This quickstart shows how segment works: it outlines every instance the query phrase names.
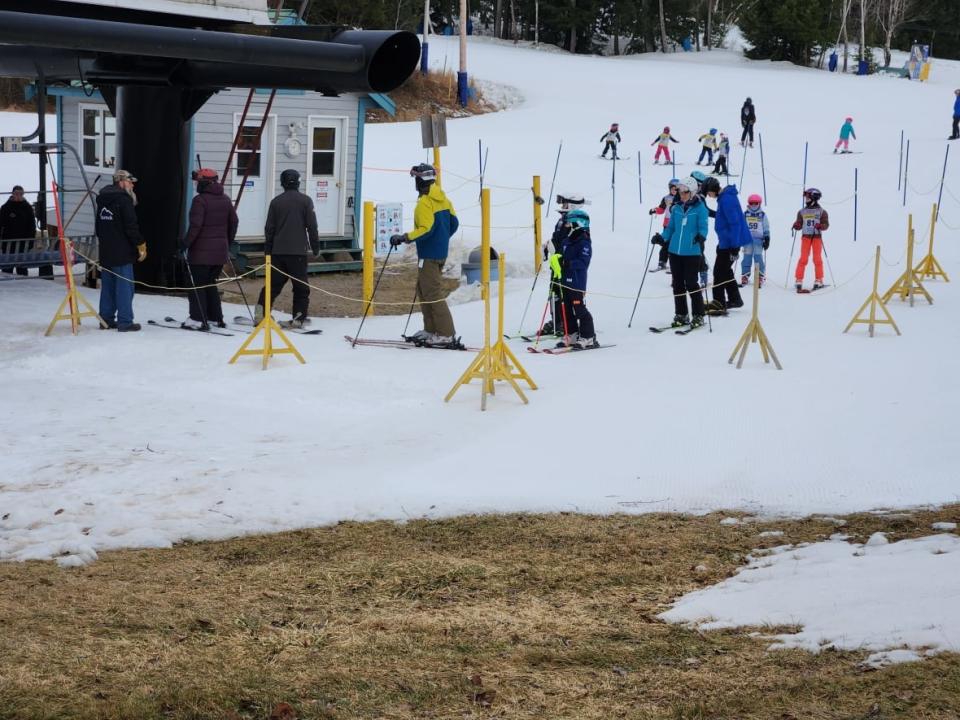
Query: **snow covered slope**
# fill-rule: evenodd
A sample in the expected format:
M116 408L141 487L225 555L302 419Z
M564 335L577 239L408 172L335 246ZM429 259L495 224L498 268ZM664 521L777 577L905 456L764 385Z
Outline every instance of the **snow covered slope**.
M729 52L599 59L532 50L475 38L469 50L472 76L516 87L525 100L507 112L449 122L443 181L465 225L450 256L458 260L479 241L476 172L478 138L491 150L486 181L493 186L493 244L509 258L508 329L515 330L531 284L530 181L539 172L547 193L559 142L564 140L556 189L580 191L592 199L594 254L588 300L607 351L554 357L517 352L540 387L525 407L506 387L479 413L479 387L463 388L448 405L441 399L470 361L468 353L351 348L340 338L356 330L356 320L323 320L323 336L294 338L309 364L281 357L262 373L256 360L225 364L242 340L147 327L135 336L85 329L75 338L61 326L51 339L42 335L62 296L62 286L36 280L0 282L0 560L59 557L66 565L91 560L99 550L303 527L345 519L429 517L486 511L695 512L734 507L757 513L840 512L958 500L955 359L958 344L960 180L951 158L936 254L955 282L929 282L936 304L890 305L904 336L840 332L869 292L874 244L882 245L884 289L902 269L907 210L924 244L941 169L958 67L940 62L928 86L889 78L838 76L783 64L750 63ZM667 275L649 276L632 330L626 327L648 249L648 209L664 194L672 169L652 166L651 140L665 123L672 127L685 176L694 166L697 136L712 126L738 135L738 109L747 94L755 100L767 171L764 192L758 147L747 152L743 191L766 194L773 233L760 317L785 369L763 366L756 346L739 372L726 362L748 319L749 306L688 337L646 332L673 315ZM809 141L808 184L821 188L833 223L826 237L832 289L802 297L784 289L792 220L800 202L805 141ZM369 169L363 182L367 200L415 200L407 167L429 156L421 149L417 123L367 126L365 157ZM616 120L631 160L616 164L616 231L612 231L612 163L598 159L600 134ZM185 300L141 295L134 301L138 320L186 314ZM482 317L477 301L454 307L457 328L469 345L481 341ZM845 115L853 116L861 154L835 158L829 151ZM900 129L912 140L906 211L897 188ZM374 317L363 328L369 337L397 337L404 318ZM455 43L436 38L430 53L438 65L456 60ZM536 327L547 289L539 282L525 326ZM858 241L853 242L853 169L859 168ZM741 173L744 154L735 147L731 167ZM638 204L638 150L644 203Z

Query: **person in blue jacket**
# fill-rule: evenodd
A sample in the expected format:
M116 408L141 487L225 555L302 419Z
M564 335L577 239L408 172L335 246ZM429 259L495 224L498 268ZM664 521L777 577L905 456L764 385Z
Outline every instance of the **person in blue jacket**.
M554 254L551 258L551 265L555 268L559 264L561 270L563 301L563 312L567 325L567 335L556 347L572 347L576 349L587 349L599 347L596 338L593 318L584 302L587 283L587 274L592 255L592 243L589 230L590 220L586 211L578 208L567 213L566 222L569 227L569 234L563 244L561 253Z
M951 136L947 139L956 139L960 138L960 88L955 91L955 100L953 109L952 132Z
M714 226L718 239L717 252L713 268L713 300L707 308L716 313L724 313L727 309L743 307L743 303L733 269L741 248L752 244L753 240L741 207L736 186L732 184L722 188L716 178L708 177L701 186L706 197L713 197L717 199Z
M695 191L698 184L696 179L688 177L678 183L679 202L673 203L669 224L663 229L663 234L657 233L651 239L651 243L668 245L675 306L675 313L672 326L679 327L688 324L692 327L703 326L705 310L704 301L698 278L708 227L708 213L706 205ZM693 318L688 315L687 294L691 300Z

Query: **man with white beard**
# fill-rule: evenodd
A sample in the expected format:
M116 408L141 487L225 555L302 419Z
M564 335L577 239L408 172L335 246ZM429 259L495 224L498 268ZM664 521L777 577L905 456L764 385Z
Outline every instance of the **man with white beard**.
M100 317L111 327L121 332L138 331L142 328L134 319L132 304L134 292L133 262L143 262L147 255L145 242L140 232L135 210L136 200L134 189L137 178L125 170L119 169L114 172L112 185L102 188L97 197L96 231L99 247L99 260L101 267L101 291L99 309Z

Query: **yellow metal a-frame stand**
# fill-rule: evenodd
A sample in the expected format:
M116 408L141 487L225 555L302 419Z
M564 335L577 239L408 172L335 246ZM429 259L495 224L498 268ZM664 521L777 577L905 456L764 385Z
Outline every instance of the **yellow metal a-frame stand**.
M848 332L854 324L860 323L868 325L869 336L873 338L875 325L880 324L890 324L899 336L901 334L884 301L877 291L879 275L881 252L879 244L876 248L875 266L872 293L858 310L843 332ZM887 319L878 319L876 310L879 305ZM860 317L869 304L870 308L869 318Z
M264 316L262 320L229 361L231 365L242 355L262 355L262 369L266 370L270 359L273 355L284 354L293 354L301 364L305 363L304 358L290 341L272 316L271 285L272 266L271 261L271 255L266 255L265 260L265 267ZM263 333L263 348L247 349L259 333ZM273 335L275 331L285 347L277 349L273 345Z
M448 402L460 387L468 384L474 379L481 379L481 410L485 412L487 395L495 393L495 381L499 380L508 382L524 403L528 405L528 399L516 381L523 380L535 391L537 386L504 341L504 300L505 262L503 254L499 255L498 302L498 341L491 347L490 338L490 191L485 187L481 196L482 223L481 266L481 291L484 302L484 346L445 397L443 401Z
M929 304L933 304L932 297L923 286L914 271L913 261L914 239L914 232L911 213L908 217L907 249L906 268L904 272L886 292L881 296L884 303L888 302L895 294L900 296L901 301L909 298L910 306L914 305L914 298L917 293L922 294L927 300Z
M914 269L914 274L922 278L934 279L941 275L945 281L949 282L949 278L933 254L933 249L935 229L938 215L938 205L934 203L931 218L930 231L928 253L917 265Z
M77 291L73 276L73 249L71 241L64 234L64 229L60 207L57 182L53 181L51 185L59 237L67 291L66 296L59 306L44 335L49 337L58 321L70 319L73 336L78 333L82 317L95 317L103 328L108 328L107 324L82 294ZM63 312L69 306L69 312ZM86 309L81 311L81 305Z
M64 264L67 292L46 331L44 336L50 336L57 322L68 319L71 323L71 329L73 336L78 333L82 318L87 317L96 318L103 328L108 328L107 324L82 294L78 292L73 276L72 258L73 254L72 244L68 238L61 237L62 251L64 258ZM66 308L70 309L64 313Z
M758 342L760 346L763 357L765 363L769 363L771 358L779 371L783 369L772 346L769 341L759 320L758 314L759 296L759 264L755 264L753 282L753 301L752 316L750 321L727 362L732 364L739 351L739 358L736 365L736 369L741 369L748 348L751 342Z

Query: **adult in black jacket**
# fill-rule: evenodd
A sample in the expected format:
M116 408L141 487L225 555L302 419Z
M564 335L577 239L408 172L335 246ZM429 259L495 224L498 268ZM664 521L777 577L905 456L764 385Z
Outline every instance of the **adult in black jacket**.
M102 319L111 327L123 332L140 330L140 325L133 322L134 318L132 304L134 292L133 262L143 262L146 257L146 245L140 233L135 209L136 197L133 186L138 180L125 170L117 169L114 174L112 185L102 188L97 197L96 233L99 247L99 262L102 268L99 312Z
M24 197L24 190L22 186L16 185L12 189L11 198L0 207L0 253L23 253L29 251L31 243L25 241L35 239L36 231L36 219L32 206ZM27 268L17 267L16 271L18 275L27 276L28 272ZM1 269L6 273L13 273L13 267L7 266ZM19 242L9 242L12 240L22 240ZM48 266L51 274L53 266Z
M320 249L316 217L313 202L310 197L299 191L300 175L296 170L288 169L281 173L281 184L285 191L273 199L270 204L264 229L265 243L265 253L272 256L271 260L274 270L271 275L271 305L283 288L289 276L296 280L292 283L293 299L293 325L301 328L308 318L309 290L307 283L308 252L318 257ZM255 310L255 320L259 323L263 318L265 298L265 287L260 293Z
M754 125L756 121L756 115L754 106L751 98L747 97L741 109L741 124L743 128L740 144L743 146L749 136L749 144L752 148L754 139Z

